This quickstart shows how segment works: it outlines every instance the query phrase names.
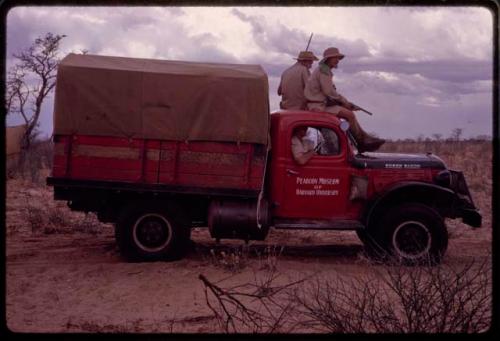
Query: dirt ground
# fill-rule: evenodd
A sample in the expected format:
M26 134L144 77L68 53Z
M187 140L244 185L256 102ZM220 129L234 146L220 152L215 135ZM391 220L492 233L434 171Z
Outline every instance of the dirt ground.
M202 274L212 281L229 285L247 282L267 271L266 262L274 261L283 283L302 275L315 272L333 276L337 274L358 276L375 272L382 266L371 263L363 254L362 245L354 232L271 230L266 242L250 242L248 258L238 271L231 272L220 261L215 261L213 254L229 253L244 242L223 240L218 246L205 228L195 229L192 234L193 247L184 259L174 262L126 263L120 258L114 239L113 226L91 222L78 230L71 226L82 226L82 214L70 212L63 202L53 202L51 188L42 185L36 186L22 180L8 180L6 191L6 307L7 327L13 332L58 333L65 332L208 333L219 332L212 313L206 304L203 284L197 277ZM483 228L474 230L457 220L448 222L450 241L444 264L463 264L472 259L488 257L491 253L491 203L487 197L475 201L483 213ZM36 217L29 216L28 209L40 212L55 212L49 220L36 221Z

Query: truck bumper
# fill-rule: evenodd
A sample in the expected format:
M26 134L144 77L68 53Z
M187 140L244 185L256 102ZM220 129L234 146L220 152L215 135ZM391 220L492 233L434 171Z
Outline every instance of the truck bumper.
M462 209L460 213L460 215L462 218L463 223L475 228L480 227L481 227L482 221L482 215L477 211L479 210L470 208L471 209Z
M468 225L476 228L481 226L482 222L482 217L474 203L463 173L458 171L450 170L451 178L451 187L455 192L458 200L458 216L461 217L463 222Z

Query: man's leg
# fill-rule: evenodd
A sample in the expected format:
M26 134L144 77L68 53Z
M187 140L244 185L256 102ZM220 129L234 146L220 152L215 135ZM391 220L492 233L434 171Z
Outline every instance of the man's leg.
M362 129L353 112L346 109L341 109L336 113L337 117L342 118L348 121L350 126L350 129L353 135L357 142L362 144L364 141L366 135L367 135Z
M385 140L374 137L365 132L361 127L355 115L352 111L343 108L337 111L337 116L346 120L349 122L351 131L358 144L359 152L368 151L373 151L378 149L385 141Z

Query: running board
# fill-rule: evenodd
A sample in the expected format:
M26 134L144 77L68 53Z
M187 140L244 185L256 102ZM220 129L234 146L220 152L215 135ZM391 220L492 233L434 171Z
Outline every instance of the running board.
M297 219L275 219L273 225L275 229L300 229L323 230L362 230L366 227L362 223L356 220L319 220Z

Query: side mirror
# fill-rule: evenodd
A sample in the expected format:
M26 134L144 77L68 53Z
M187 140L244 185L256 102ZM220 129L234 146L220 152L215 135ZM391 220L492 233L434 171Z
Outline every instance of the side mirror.
M340 129L345 132L347 132L347 130L348 130L350 126L348 121L343 121L345 120L341 121L340 125Z

